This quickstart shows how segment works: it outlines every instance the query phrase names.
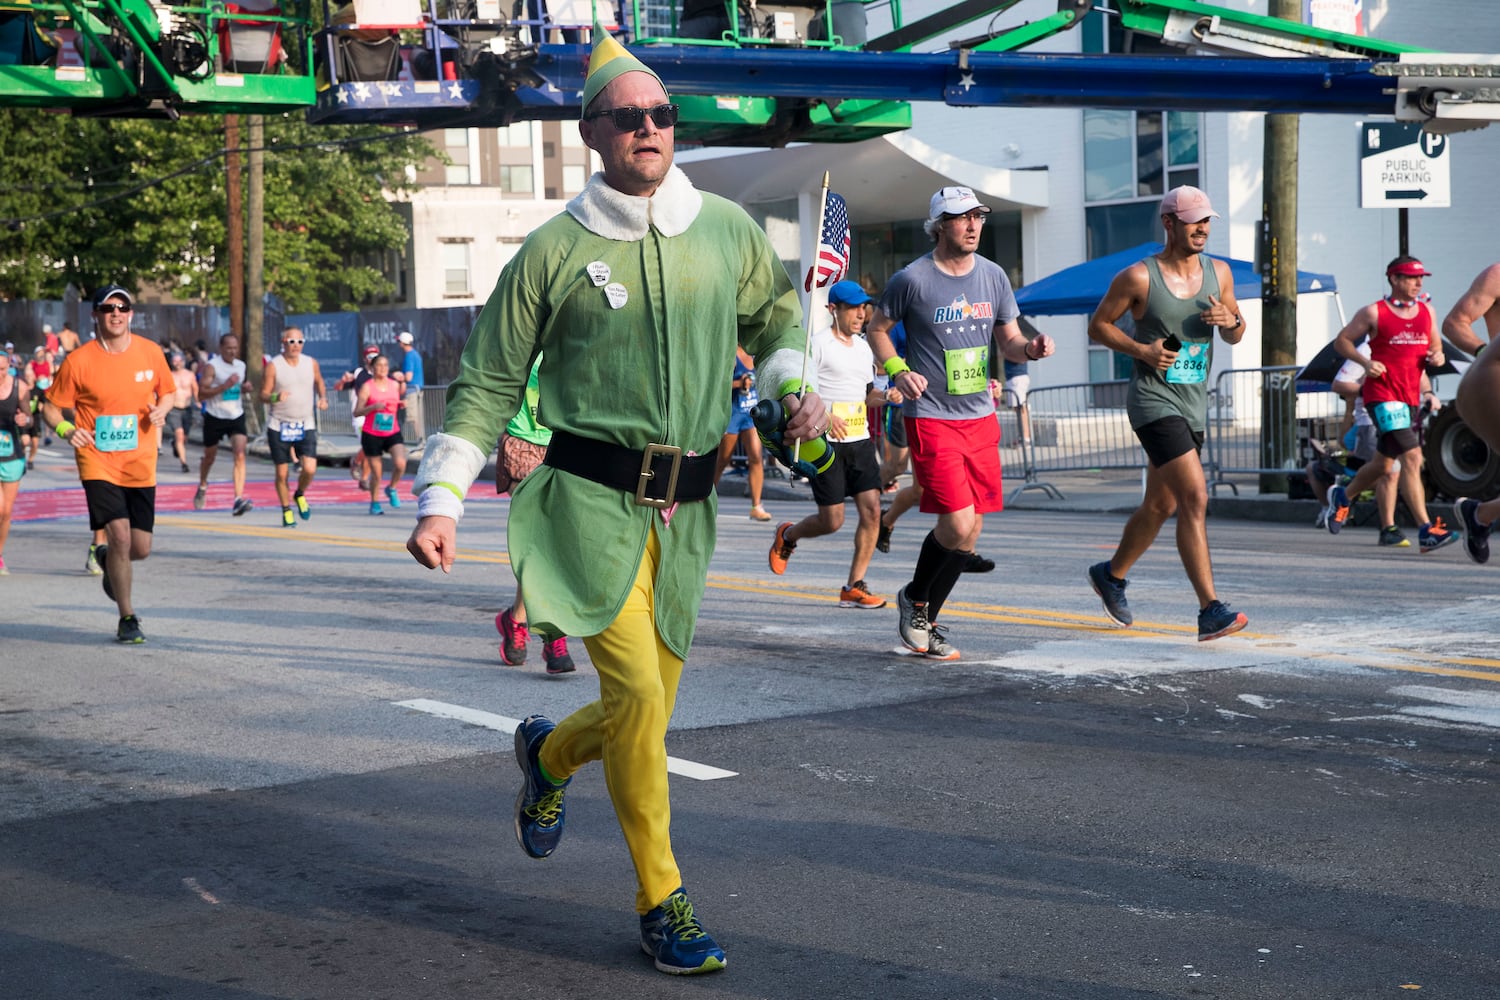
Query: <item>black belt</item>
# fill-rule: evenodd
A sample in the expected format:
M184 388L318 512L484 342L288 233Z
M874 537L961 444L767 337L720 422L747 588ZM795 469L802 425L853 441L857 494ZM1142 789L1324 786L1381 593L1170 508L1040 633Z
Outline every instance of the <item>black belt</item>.
M684 456L680 448L668 445L654 444L638 450L554 430L544 461L548 465L583 478L633 494L637 505L664 509L677 502L694 502L706 499L712 493L716 455Z

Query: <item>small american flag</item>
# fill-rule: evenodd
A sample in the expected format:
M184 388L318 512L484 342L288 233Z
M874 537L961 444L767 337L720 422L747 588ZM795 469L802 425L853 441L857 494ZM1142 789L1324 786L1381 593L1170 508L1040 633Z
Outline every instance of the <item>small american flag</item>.
M842 197L832 192L828 192L823 227L818 248L816 265L809 274L806 289L810 291L813 284L823 287L843 279L848 270L850 245L849 219L846 205Z

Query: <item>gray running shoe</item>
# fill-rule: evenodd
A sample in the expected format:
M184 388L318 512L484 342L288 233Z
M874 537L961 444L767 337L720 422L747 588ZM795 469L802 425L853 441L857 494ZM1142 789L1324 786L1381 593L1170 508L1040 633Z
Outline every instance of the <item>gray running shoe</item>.
M124 644L142 644L147 641L140 627L140 622L137 616L132 615L120 618L117 629L117 642Z
M204 510L206 503L206 486L200 485L195 492L193 499L193 508L196 510Z
M925 602L919 603L912 602L907 596L906 587L903 586L897 595L899 615L899 630L902 641L910 650L926 655L931 642L930 625L927 618Z
M929 626L929 645L924 654L926 658L943 661L952 661L960 658L960 652L946 640L946 627L932 622Z
M1379 546L1392 547L1410 547L1410 542L1397 526L1391 525L1381 529L1378 540Z

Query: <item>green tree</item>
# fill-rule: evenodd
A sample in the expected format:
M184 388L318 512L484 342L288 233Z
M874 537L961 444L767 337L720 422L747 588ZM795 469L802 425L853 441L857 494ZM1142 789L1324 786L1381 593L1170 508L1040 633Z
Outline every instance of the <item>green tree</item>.
M222 304L228 302L224 129L219 116L187 116L177 121L76 119L32 110L0 110L0 155L10 168L0 198L0 297L58 298L69 282L87 290L109 281L174 289L179 297ZM326 311L350 306L369 295L391 292L390 282L363 261L387 251L404 249L409 236L405 223L383 192L407 190L406 167L434 154L420 134L372 126L309 126L298 112L266 117L266 288L283 298L290 311Z

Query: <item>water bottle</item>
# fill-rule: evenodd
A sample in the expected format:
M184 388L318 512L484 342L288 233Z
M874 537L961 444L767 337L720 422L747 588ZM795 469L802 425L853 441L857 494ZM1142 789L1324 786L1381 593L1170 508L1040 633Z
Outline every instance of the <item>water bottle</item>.
M792 459L792 448L785 440L785 430L788 420L786 409L777 399L761 399L750 411L751 418L763 443L776 459L788 468L810 478L827 470L833 463L835 454L824 435L801 443L797 462Z

